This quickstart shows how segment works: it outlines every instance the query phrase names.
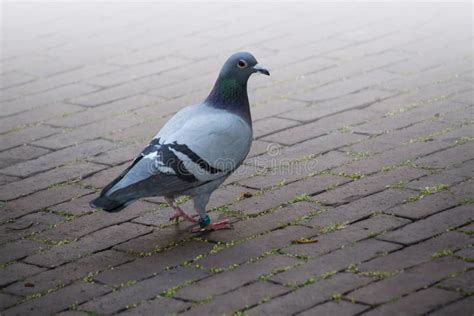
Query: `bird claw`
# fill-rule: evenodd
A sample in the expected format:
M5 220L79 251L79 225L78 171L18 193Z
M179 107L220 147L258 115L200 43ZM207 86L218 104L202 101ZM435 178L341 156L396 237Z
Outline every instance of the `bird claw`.
M209 231L213 231L220 230L229 229L231 228L230 221L227 219L225 219L218 222L212 223L211 223L205 227L193 227L191 230L192 233L197 233Z
M193 223L197 223L197 221L193 218L184 212L182 211L177 211L170 217L170 221L173 221L177 222L182 216L183 220L188 221Z

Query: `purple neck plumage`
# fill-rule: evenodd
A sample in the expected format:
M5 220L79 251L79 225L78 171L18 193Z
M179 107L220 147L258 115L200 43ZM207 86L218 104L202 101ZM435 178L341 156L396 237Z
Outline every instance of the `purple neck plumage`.
M247 80L238 80L231 78L223 78L220 75L205 102L212 107L226 110L234 113L244 118L251 126L251 118L247 90Z

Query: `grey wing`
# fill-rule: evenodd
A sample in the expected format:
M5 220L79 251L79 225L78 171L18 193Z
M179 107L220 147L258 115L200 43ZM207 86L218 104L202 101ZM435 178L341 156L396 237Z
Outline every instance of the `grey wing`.
M130 167L104 189L102 194L116 201L124 202L137 199L143 197L160 195L165 196L191 189L202 184L195 176L185 168L182 162L167 145L159 145L159 139L154 139L150 145L135 160Z

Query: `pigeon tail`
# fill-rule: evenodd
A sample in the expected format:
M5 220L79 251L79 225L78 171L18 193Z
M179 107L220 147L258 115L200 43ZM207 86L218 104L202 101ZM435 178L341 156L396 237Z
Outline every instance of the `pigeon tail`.
M106 196L99 196L99 197L95 199L90 202L90 207L95 208L101 209L108 212L118 212L125 208L128 205L134 201L123 202L117 201L110 199Z

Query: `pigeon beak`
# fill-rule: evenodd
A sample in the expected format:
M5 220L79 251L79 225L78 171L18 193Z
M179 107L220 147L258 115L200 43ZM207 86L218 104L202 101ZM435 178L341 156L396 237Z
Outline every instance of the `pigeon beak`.
M269 76L270 74L268 70L262 67L258 64L257 64L252 68L256 71L254 72L258 72L266 75Z

